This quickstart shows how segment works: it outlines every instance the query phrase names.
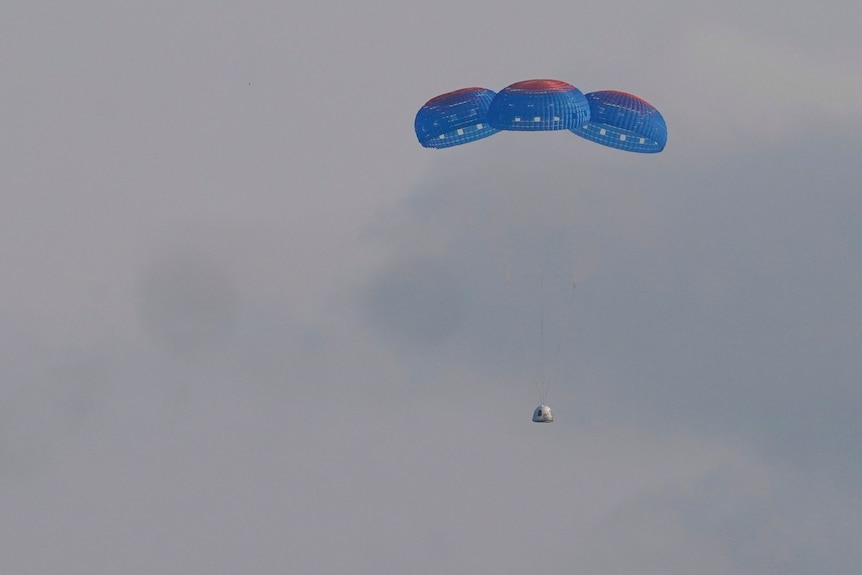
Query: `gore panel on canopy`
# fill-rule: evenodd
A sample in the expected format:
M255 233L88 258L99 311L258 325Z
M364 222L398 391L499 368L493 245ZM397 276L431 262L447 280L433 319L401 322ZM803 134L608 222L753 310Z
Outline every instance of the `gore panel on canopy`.
M572 129L579 127L589 120L589 106L583 94L576 88L568 83L557 80L529 80L510 85L499 92L490 104L488 115L491 126L499 130L532 131L542 131Z
M664 119L657 109L644 100L631 94L617 91L599 91L586 94L590 109L590 121L580 127L572 129L572 132L586 139L603 145L627 151L645 153L657 153L663 150L667 141L667 127Z
M416 135L421 145L430 148L446 148L485 138L498 132L488 124L487 114L490 103L495 95L493 91L477 87L471 87L443 94L428 101L417 113L414 124Z

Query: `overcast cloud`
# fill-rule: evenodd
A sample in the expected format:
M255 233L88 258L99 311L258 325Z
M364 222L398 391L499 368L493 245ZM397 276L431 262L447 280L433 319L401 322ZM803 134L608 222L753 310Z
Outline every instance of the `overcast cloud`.
M0 10L0 196L0 263L0 571L17 575L107 573L520 573L537 570L614 574L853 574L862 568L862 424L862 358L862 231L859 7L854 3L689 3L443 2L134 3L83 2L71 7L8 1ZM420 148L413 133L413 114L430 96L474 84L496 90L519 80L546 77L569 81L584 91L620 89L641 95L663 111L671 137L662 155L642 156L605 149L567 133L506 134L443 152ZM531 424L542 376L549 379L554 425Z

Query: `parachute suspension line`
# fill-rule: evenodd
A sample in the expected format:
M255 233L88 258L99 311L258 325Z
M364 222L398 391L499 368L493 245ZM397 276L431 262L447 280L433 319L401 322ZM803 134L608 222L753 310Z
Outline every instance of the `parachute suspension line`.
M573 282L570 296L569 305L567 306L561 326L558 340L552 359L548 382L548 391L551 384L551 379L554 378L556 365L564 335L566 332L570 319L573 305L575 290L577 282Z
M544 334L544 309L542 309L540 319L540 337L541 357L540 362L541 366L540 368L539 391L540 403L544 404L546 400L545 383Z
M540 366L539 377L537 381L537 390L541 404L545 404L546 399L545 386L545 365L544 342L544 308L545 304L544 291L544 268L540 273L540 348L539 352L540 358Z

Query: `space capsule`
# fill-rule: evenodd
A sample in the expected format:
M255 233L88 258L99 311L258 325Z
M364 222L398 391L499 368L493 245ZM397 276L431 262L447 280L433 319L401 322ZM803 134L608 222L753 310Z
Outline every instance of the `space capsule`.
M553 415L550 407L546 405L542 404L535 409L533 414L532 421L538 423L549 423L553 422Z

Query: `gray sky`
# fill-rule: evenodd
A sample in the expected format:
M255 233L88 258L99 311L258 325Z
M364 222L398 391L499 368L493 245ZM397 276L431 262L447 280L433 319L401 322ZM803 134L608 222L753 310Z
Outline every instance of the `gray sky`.
M0 567L6 573L502 573L536 570L613 574L857 574L862 566L862 474L859 375L862 371L862 199L859 195L862 116L857 3L687 3L441 2L148 3L85 2L73 7L9 1L0 9L0 122L0 262ZM662 155L642 156L605 149L567 133L506 134L443 152L422 149L413 136L413 114L429 97L473 84L497 90L518 80L560 78L586 91L617 89L636 93L659 107L671 136ZM543 363L557 422L542 427L529 422Z

